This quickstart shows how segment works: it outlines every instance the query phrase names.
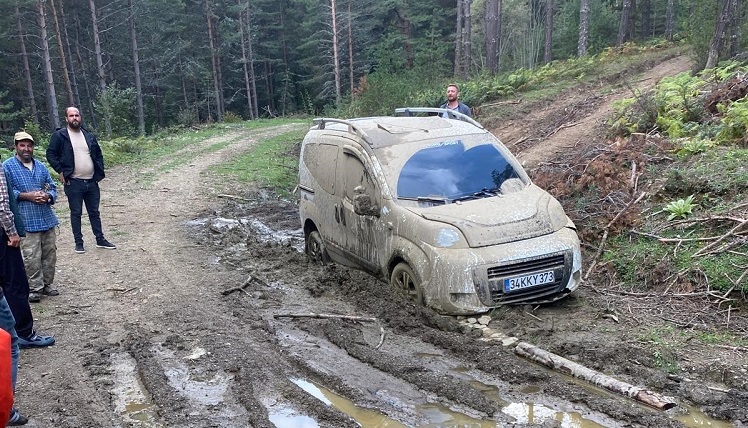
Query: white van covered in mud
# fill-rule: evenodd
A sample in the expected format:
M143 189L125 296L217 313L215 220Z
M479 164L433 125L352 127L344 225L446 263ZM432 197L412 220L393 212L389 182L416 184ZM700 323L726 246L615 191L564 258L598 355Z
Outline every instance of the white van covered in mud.
M419 303L446 314L470 314L483 312L503 304L520 303L542 303L556 300L575 290L581 282L581 258L579 241L574 225L555 198L533 184L517 160L498 139L469 117L447 110L427 108L396 109L401 116L360 118L347 120L325 118L315 119L302 144L299 169L300 215L309 257L324 263L332 261L367 271L391 283L395 288ZM428 113L432 116L412 116L419 113Z

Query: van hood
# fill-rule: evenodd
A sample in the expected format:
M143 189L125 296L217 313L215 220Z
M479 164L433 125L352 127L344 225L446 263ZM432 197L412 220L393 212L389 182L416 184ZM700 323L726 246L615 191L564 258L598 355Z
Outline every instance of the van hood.
M447 223L457 227L464 235L470 247L481 247L528 239L552 233L562 228L566 223L566 216L559 202L545 191L534 185L530 185L519 192L503 195L420 209L413 209L416 213L429 220Z

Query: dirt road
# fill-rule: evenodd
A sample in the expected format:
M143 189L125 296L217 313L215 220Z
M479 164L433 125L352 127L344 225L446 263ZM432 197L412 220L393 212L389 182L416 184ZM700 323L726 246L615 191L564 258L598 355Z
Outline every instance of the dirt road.
M513 426L654 427L683 426L676 420L690 402L735 424L746 423L746 351L697 349L687 358L677 357L686 371L668 375L634 331L638 324L663 320L622 316L620 325L604 315L613 301L585 289L558 304L541 308L515 307L495 310L485 332L478 322L440 316L402 300L385 285L360 272L339 267L310 265L300 250L302 243L295 204L215 181L207 169L248 149L260 138L286 131L289 127L262 131L233 131L213 140L203 141L174 156L143 165L111 169L102 185L102 214L106 236L119 247L115 251L96 249L85 220L86 254L74 254L64 197L56 208L62 223L58 240L58 285L62 294L33 306L39 332L58 338L52 348L22 351L17 403L34 427L376 427ZM617 378L673 396L679 403L677 410L662 413L587 386L523 360L512 352L517 339L532 342ZM246 197L250 201L219 199L221 192ZM342 317L289 317L315 313ZM203 150L223 141L222 150ZM354 317L376 318L357 322Z

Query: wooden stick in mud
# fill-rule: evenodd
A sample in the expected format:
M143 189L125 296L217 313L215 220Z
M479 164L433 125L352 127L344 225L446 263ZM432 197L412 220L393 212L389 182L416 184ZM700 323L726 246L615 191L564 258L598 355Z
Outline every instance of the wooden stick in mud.
M525 342L519 342L515 348L515 353L531 360L568 375L587 381L594 385L610 391L633 399L639 402L660 410L667 410L677 405L673 400L648 390L615 379L591 369Z
M250 199L238 196L226 194L218 194L217 197L243 201L248 202L252 202L252 200Z
M221 295L227 295L232 293L236 291L245 291L244 288L248 286L253 280L254 279L251 275L247 280L239 286L224 290Z
M293 318L306 318L329 319L340 319L353 321L372 322L378 322L377 318L373 317L367 317L347 315L329 314L323 314L310 313L306 314L275 314L273 318L280 318L284 317Z

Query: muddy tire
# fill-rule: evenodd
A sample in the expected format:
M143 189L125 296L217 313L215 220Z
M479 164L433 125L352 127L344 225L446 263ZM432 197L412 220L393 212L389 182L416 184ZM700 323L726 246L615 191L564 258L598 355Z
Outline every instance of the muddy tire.
M418 305L424 305L423 291L419 280L412 269L407 263L401 262L393 269L390 279L391 285L399 292Z
M330 258L325 246L323 239L317 230L315 230L307 234L305 246L307 256L310 261L320 264L325 265L330 262Z

